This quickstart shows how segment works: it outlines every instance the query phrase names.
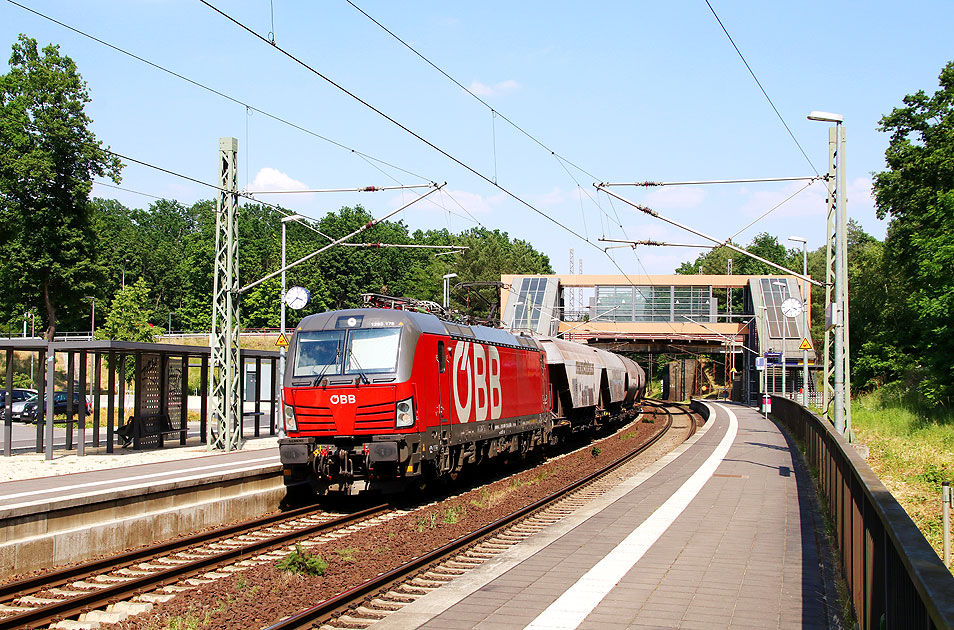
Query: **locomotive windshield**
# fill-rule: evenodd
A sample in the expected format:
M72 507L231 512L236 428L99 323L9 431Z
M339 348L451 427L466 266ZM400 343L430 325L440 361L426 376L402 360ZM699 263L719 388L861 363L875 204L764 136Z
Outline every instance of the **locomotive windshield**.
M298 346L294 372L294 376L314 376L326 374L340 374L343 354L342 349L345 335L344 331L309 331L296 334Z
M296 335L298 346L294 369L294 376L320 376L344 374L392 373L396 368L401 328L368 328L362 329L323 331L302 331Z
M369 329L354 329L349 332L349 348L347 368L347 373L351 374L370 373L386 373L395 371L399 344L400 328L371 328Z

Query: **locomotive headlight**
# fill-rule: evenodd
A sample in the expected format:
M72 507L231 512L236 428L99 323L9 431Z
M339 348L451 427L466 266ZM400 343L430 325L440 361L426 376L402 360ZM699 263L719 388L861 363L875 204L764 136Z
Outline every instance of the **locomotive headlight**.
M293 406L289 405L284 405L284 415L285 425L286 431L298 431L296 418Z
M396 407L396 419L395 424L396 428L405 428L413 426L414 422L414 406L413 397L397 402Z

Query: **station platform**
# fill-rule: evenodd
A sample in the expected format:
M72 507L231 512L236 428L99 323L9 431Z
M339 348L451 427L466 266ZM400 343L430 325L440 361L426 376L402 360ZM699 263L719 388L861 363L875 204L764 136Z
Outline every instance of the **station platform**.
M794 452L796 448L776 426L752 408L732 404L708 403L710 419L691 439L643 471L621 483L616 489L464 576L416 600L373 626L373 630L486 628L491 629L573 629L648 628L842 629L831 556L810 475Z
M14 479L0 482L0 512L29 510L30 506L39 505L46 509L158 491L172 485L183 485L195 481L204 481L211 477L247 472L264 468L274 470L280 467L276 438L259 438L246 441L243 449L228 453L208 451L203 444L178 445L147 451L117 450L112 454L98 454L94 452L82 457L71 454L58 454L51 460L46 460L43 454L20 454L0 459L0 477L19 477Z
M228 453L208 451L195 435L185 446L174 445L144 452L118 448L110 455L89 447L85 456L59 452L49 461L42 454L24 453L0 458L0 496L0 580L48 567L84 561L92 557L152 543L223 522L245 520L276 510L285 494L276 437L248 439L241 450Z

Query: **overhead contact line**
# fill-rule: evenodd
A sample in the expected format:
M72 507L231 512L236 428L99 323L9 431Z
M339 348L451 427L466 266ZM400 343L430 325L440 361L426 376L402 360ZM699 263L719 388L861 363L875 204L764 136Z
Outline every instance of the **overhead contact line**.
M259 113L278 122L352 153L367 161L372 161L422 180L429 179L413 172L355 149L281 117L244 102L239 99L165 67L126 50L81 30L13 0L6 0L11 4L86 38L177 78L199 88L207 91L231 102L242 106L249 110Z
M497 183L473 167L443 149L335 81L293 54L264 37L230 15L205 0L198 0L203 4L224 18L272 48L364 106L472 174L504 193L516 201L582 241L587 243L599 250L599 246L567 226L546 214L515 193ZM621 273L626 274L620 269Z

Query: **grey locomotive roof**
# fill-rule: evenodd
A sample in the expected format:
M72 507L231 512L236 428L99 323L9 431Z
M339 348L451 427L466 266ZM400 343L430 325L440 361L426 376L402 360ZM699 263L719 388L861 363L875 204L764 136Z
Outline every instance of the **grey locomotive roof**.
M361 327L368 327L372 325L383 327L390 325L409 325L420 332L434 334L446 334L443 324L437 317L431 314L393 309L344 309L346 310L331 311L308 316L301 321L296 329L300 331L334 329L338 319L342 317L363 317Z
M296 331L334 329L339 318L344 317L363 317L361 327L409 326L422 333L442 335L450 335L457 338L476 340L494 344L526 347L539 350L538 344L529 337L516 336L505 330L479 326L473 326L442 321L433 314L393 309L350 309L326 312L309 316L300 321Z

